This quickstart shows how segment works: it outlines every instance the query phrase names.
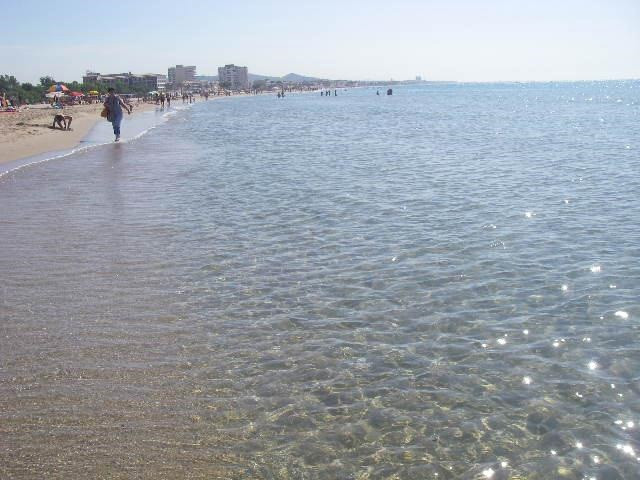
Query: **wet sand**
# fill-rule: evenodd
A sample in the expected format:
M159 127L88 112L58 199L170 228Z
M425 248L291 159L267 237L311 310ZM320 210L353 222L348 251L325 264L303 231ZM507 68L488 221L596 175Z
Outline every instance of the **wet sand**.
M102 104L68 106L61 110L36 105L16 113L0 113L0 164L6 163L46 152L71 149L78 145L98 121L105 121L100 115ZM73 117L71 130L67 131L52 127L54 115L61 112ZM154 109L157 105L144 103L134 104L133 114Z

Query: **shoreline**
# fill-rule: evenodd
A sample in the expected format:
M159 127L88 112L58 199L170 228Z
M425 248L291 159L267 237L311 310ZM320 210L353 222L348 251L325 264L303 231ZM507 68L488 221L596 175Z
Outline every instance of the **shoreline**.
M75 149L89 134L94 127L101 121L107 121L99 116L104 104L99 104L67 106L62 110L39 105L35 105L16 113L0 113L0 167L16 162L40 155ZM72 128L68 131L51 128L54 115L61 113L73 115ZM159 108L155 103L147 103L139 102L134 104L132 115L155 110ZM230 96L211 96L208 100L245 97L251 95L239 94ZM205 101L202 96L198 96L198 102ZM183 103L176 98L176 106Z
M99 104L70 106L63 109L42 108L34 107L15 113L0 113L0 165L3 165L46 153L73 149L77 147L99 121L106 121L100 115L103 105ZM52 129L53 118L57 113L71 114L73 118L71 129L67 131L56 128ZM134 105L132 115L156 109L156 104L138 103Z
M36 105L16 113L0 113L0 166L6 167L6 165L44 154L72 150L78 147L100 121L107 121L99 116L104 104L99 104L68 106L62 110ZM72 129L68 131L51 128L54 115L61 112L73 115ZM134 104L132 115L152 111L159 108L156 104L139 102ZM229 96L213 96L208 98L212 101L231 98L241 98L255 96L250 94L237 94ZM263 92L257 95L274 95L274 92ZM202 96L198 96L198 102L205 101ZM176 99L177 106L183 103Z

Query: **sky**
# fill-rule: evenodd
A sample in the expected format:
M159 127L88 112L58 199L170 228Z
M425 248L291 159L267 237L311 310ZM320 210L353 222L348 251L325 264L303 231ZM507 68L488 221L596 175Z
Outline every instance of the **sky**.
M49 75L59 81L81 81L86 69L99 72L167 73L167 67L177 64L196 65L199 75L216 75L218 66L231 63L248 67L251 73L280 76L291 72L324 78L360 80L412 79L419 74L426 80L477 81L519 81L640 79L640 0L327 0L310 2L305 0L184 1L64 2L21 0L3 4L3 26L0 35L0 74L15 75L19 81L37 83L40 76Z

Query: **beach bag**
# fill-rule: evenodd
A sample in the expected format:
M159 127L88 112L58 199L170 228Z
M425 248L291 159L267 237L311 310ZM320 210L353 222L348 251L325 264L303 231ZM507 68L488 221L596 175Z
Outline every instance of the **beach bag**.
M101 112L101 117L108 119L109 113L109 109L106 107L104 107Z

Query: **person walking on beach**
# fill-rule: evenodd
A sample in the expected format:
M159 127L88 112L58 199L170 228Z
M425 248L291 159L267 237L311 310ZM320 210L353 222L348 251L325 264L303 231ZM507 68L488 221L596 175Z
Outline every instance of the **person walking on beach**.
M122 99L115 94L114 88L108 88L108 95L104 103L105 108L107 108L107 119L112 123L115 136L115 141L118 142L120 138L120 126L123 116L123 112L122 108L126 109L129 115L131 112L131 107L124 103Z

